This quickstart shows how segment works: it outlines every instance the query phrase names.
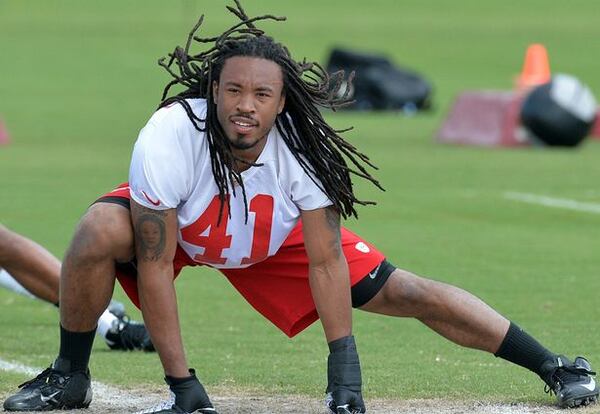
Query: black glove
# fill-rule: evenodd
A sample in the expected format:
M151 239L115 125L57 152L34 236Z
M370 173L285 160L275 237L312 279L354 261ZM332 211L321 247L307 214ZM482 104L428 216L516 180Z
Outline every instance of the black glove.
M178 409L186 413L197 412L205 414L217 414L203 386L195 375L195 369L189 369L190 377L177 378L168 376L164 377L166 382L175 396L175 405L172 412L181 412L176 410Z
M362 384L360 364L353 336L346 336L329 343L330 354L328 358L328 380L326 404L332 414L343 414L366 413L366 408L362 397L361 388Z

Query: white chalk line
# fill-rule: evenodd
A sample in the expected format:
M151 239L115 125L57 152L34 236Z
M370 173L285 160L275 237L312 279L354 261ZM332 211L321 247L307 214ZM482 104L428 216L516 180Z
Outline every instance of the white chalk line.
M549 207L596 214L600 214L600 203L582 202L576 200L564 198L559 198L529 193L513 192L511 191L503 193L505 198L511 200L521 202Z

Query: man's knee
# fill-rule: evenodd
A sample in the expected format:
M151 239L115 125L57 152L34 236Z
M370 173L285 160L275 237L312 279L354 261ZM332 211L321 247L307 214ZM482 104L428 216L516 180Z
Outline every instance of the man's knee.
M412 316L419 317L423 309L429 306L429 302L433 300L432 296L434 289L431 289L433 284L437 282L426 279L400 269L396 269L391 275L381 291L381 304L385 307L391 309L395 309L395 313L398 313L404 316Z
M108 203L96 203L90 207L79 223L74 237L66 256L101 260L108 257L116 261L130 261L134 255L133 233L129 210L120 205Z

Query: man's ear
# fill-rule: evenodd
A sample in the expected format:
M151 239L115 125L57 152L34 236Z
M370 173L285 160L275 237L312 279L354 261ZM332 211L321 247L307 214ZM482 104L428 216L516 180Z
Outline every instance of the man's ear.
M218 96L219 86L218 87L218 82L215 80L213 80L212 83L212 93L214 102L216 105L216 100Z
M286 95L285 96L285 91L282 91L278 107L278 112L277 110L278 116L282 112L285 105Z

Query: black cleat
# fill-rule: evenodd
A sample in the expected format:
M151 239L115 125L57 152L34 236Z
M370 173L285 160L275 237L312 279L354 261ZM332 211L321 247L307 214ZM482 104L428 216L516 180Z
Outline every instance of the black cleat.
M599 389L593 377L596 373L592 369L588 361L582 357L577 357L573 363L566 356L559 355L554 359L546 362L542 367L542 378L547 384L545 391L556 395L558 404L561 408L571 408L588 405L597 401L599 393Z
M353 409L351 410L348 405L337 406L334 400L331 392L327 392L325 399L325 404L329 414L361 414L360 410Z
M163 402L151 408L141 411L140 411L135 414L191 414L186 411L182 409L175 404L175 396L176 395L172 394L170 399ZM192 413L209 414L218 414L216 410L211 406L194 410Z
M49 367L33 379L19 385L20 391L6 399L3 406L5 411L48 411L66 409L86 408L90 405L92 398L92 393L90 376L89 372L77 371L72 373L66 374Z
M116 350L141 350L149 352L153 352L155 350L150 338L149 334L144 324L130 320L128 316L124 315L114 322L112 327L107 332L105 340L109 348Z

